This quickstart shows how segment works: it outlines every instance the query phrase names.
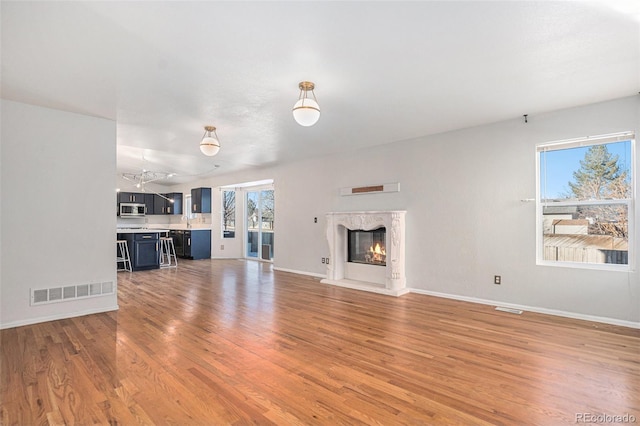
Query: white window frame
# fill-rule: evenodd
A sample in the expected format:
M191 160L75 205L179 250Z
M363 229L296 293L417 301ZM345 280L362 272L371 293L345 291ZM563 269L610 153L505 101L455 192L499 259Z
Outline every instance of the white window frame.
M243 224L243 235L242 239L243 243L243 255L245 259L259 261L269 263L273 263L275 258L269 260L265 260L258 256L258 258L250 257L247 254L247 233L248 229L247 224L248 220L247 209L248 205L247 200L247 194L250 192L259 192L265 190L270 190L274 191L274 233L277 228L276 228L275 224L277 221L275 193L275 186L272 180L269 180L269 183L252 186L247 185L242 188L243 206L242 216ZM238 193L236 193L236 202L238 199Z
M191 220L196 218L196 214L192 212L192 198L190 194L184 196L184 207L183 205L184 218L188 220Z
M630 272L635 270L636 247L635 236L635 215L636 180L637 170L635 148L635 132L623 132L612 134L588 137L544 143L536 145L536 265L576 268ZM541 164L540 160L542 152L605 144L625 141L631 141L630 169L631 177L631 198L606 200L600 199L596 200L542 201L543 192L541 186ZM610 205L621 205L626 205L628 210L628 264L625 265L558 261L544 259L544 208L550 206Z
M220 190L220 201L221 205L220 212L221 210L220 225L221 229L220 231L222 239L234 239L238 236L234 233L234 237L227 237L224 235L225 225L225 215L224 202L225 192L234 192L234 229L237 230L237 204L238 190L235 188L222 187Z

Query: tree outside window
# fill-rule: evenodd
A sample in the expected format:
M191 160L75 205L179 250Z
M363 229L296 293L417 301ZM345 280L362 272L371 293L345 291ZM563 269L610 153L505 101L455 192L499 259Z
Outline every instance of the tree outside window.
M222 222L223 238L235 238L235 226L236 204L236 194L235 190L222 190Z
M589 148L580 162L580 168L573 173L573 182L568 182L573 198L580 200L614 200L631 198L631 181L628 169L622 169L619 163L620 155L612 155L608 150L607 145L596 145ZM596 235L610 235L628 240L628 211L625 205L612 205L584 206L578 210L578 217L589 221L589 234Z

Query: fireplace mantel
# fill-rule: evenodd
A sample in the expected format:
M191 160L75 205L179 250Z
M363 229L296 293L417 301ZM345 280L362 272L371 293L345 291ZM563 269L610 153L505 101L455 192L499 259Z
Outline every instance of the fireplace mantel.
M358 212L332 212L326 214L326 233L329 246L330 262L327 266L327 277L320 282L324 283L395 296L399 296L409 292L406 286L405 267L405 219L406 211L360 211ZM352 272L353 276L349 276L349 269L347 263L347 230L362 230L366 231L376 229L383 226L386 228L386 266L366 265L375 274L384 269L381 279L369 279L370 274L365 272L359 276Z

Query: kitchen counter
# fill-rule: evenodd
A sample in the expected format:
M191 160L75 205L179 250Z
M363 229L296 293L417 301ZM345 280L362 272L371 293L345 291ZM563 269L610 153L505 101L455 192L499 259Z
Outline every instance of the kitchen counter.
M204 230L211 230L211 224L200 224L193 226L189 227L185 224L171 224L169 225L153 225L149 228L147 228L151 230L156 229L155 227L172 230L189 230L193 231Z
M169 228L117 228L117 234L123 234L144 233L165 233L169 232Z

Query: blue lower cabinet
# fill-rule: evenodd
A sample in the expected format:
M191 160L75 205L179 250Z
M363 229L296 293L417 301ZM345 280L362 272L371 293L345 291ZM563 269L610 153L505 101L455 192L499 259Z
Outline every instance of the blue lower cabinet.
M182 257L186 258L190 258L195 260L200 259L211 259L211 230L186 230L183 235L183 252Z
M119 234L117 238L126 240L128 245L130 254L132 267L133 271L155 269L159 268L160 261L159 238L159 233L132 233L130 234Z

